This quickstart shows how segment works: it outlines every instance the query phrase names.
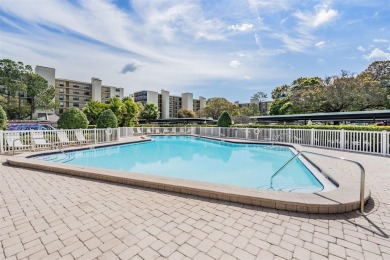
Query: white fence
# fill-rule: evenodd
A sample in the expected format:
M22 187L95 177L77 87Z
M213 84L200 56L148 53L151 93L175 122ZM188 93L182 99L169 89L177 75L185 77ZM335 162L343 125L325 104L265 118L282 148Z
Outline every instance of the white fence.
M43 149L53 149L57 147L64 147L74 145L93 144L106 143L115 141L119 141L119 129L73 129L71 130L36 130L14 131L0 131L0 154L7 153L12 153L20 151L33 151Z
M136 135L153 134L190 134L208 137L227 138L232 138L261 141L270 142L291 143L310 146L352 151L375 154L390 155L390 132L384 131L360 131L338 130L306 129L287 129L265 128L235 128L231 127L227 128L215 127L124 127L120 129L120 137L124 137Z
M227 128L215 127L123 127L114 129L86 129L62 130L0 131L0 153L10 153L14 151L35 150L46 148L50 149L57 146L62 146L101 143L117 141L121 138L138 135L159 134L182 134L221 138L233 138L265 142L269 142L292 143L310 146L352 151L374 154L390 155L390 132L384 131L358 131L336 130L306 129L285 129L263 128L235 128L231 127Z

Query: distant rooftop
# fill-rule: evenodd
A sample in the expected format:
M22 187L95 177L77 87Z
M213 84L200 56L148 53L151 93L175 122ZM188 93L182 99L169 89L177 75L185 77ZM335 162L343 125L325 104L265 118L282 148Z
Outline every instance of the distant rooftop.
M282 115L262 116L255 116L250 117L259 121L285 121L308 120L333 120L337 121L344 120L375 120L390 119L390 110L373 110L371 111L364 111L342 112L321 113L301 114Z

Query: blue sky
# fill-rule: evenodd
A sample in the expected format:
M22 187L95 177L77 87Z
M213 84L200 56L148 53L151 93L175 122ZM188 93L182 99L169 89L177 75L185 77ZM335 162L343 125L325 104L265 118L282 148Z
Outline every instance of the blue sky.
M261 91L270 94L275 87L288 83L301 76L315 76L324 77L340 74L340 69L360 73L374 60L390 60L390 2L386 0L367 1L359 0L330 1L260 0L211 0L207 1L177 0L62 0L0 0L0 56L32 65L39 65L56 68L56 77L90 82L91 77L100 77L104 84L125 88L125 95L140 90L167 90L175 96L183 92L193 92L195 97L225 97L231 101L248 102L252 94Z

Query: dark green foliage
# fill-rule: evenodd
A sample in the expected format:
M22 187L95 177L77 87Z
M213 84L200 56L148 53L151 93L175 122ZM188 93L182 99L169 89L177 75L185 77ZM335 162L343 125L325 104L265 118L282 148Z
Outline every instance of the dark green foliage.
M6 113L2 106L0 106L0 130L5 130L7 123L7 118Z
M97 121L97 128L117 128L118 126L118 122L117 118L113 112L112 110L108 109L100 113L99 117Z
M151 103L148 103L144 105L143 109L140 114L141 118L147 120L145 121L149 122L158 118L159 116L159 112L157 106Z
M218 120L217 125L220 127L230 127L228 126L232 125L232 121L231 117L229 113L225 111L223 111L219 117Z
M76 108L70 108L65 111L60 117L57 123L59 128L62 129L84 129L88 128L88 120L85 114L80 110Z

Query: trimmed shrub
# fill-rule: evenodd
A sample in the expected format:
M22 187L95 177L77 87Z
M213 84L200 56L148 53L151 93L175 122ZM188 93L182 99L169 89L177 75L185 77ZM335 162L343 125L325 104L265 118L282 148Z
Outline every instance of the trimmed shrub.
M118 122L116 117L112 110L109 109L104 111L99 115L97 122L97 128L117 128L118 126Z
M94 129L98 127L95 125L88 125L88 129Z
M5 111L1 105L0 108L0 130L5 130L7 125L7 116Z
M64 111L64 112L60 117L57 123L58 124L58 128L63 129L84 129L88 128L88 124L89 124L88 120L85 114L80 110L76 108L71 108Z
M219 117L217 122L217 126L220 127L228 127L232 125L232 121L231 117L229 113L225 111L223 111Z

